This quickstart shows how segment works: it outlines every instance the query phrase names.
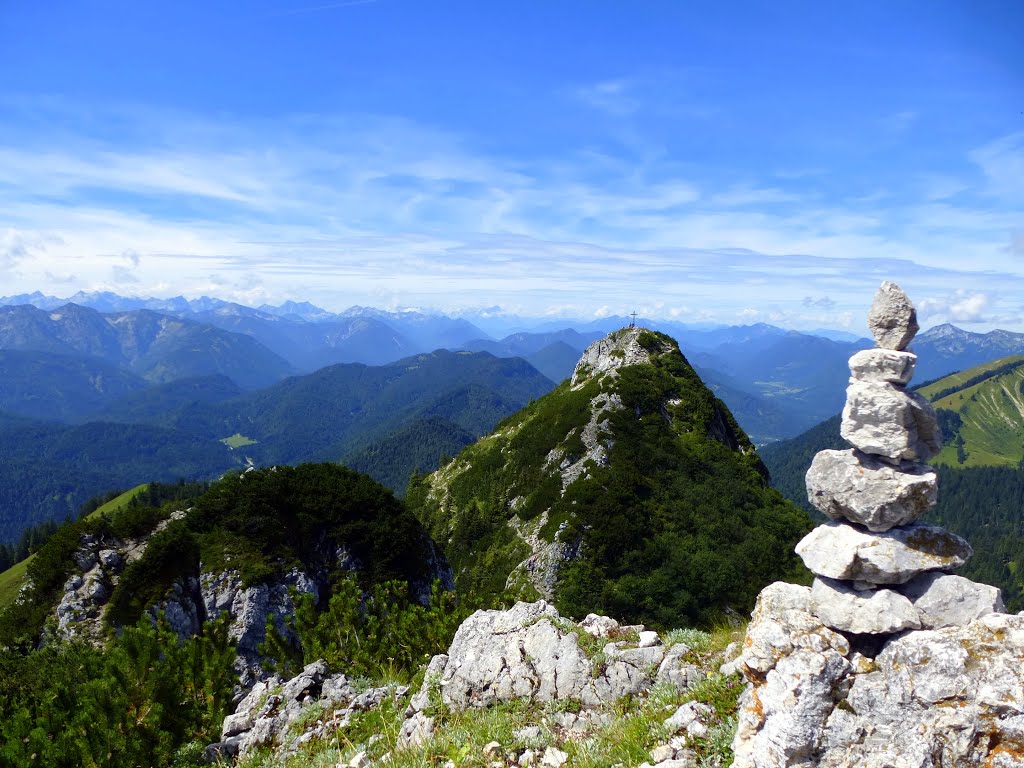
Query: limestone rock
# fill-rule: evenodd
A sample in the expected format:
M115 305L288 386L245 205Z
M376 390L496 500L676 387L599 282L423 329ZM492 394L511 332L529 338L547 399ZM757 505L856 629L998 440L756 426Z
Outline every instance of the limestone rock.
M763 589L754 610L738 665L750 682L739 701L737 731L733 743L735 768L760 768L790 766L813 766L825 724L837 701L844 696L851 665L847 658L850 652L849 643L843 636L827 628L809 612L810 588L777 582Z
M827 523L814 529L797 544L796 552L815 575L833 579L849 580L881 585L902 584L925 571L954 569L963 564L974 552L965 540L941 528L917 523L880 533L869 532L845 523Z
M619 622L609 617L591 613L586 616L580 623L580 627L586 632L591 635L598 638L607 638L619 629Z
M905 349L919 329L914 306L899 286L889 281L884 281L875 296L868 315L868 325L878 346L885 349L898 350Z
M707 734L707 726L703 721L712 717L714 710L708 705L700 702L693 701L684 703L677 708L673 715L664 721L664 727L672 735L685 731L688 735L699 738Z
M914 522L937 503L938 482L936 473L926 465L904 462L898 468L850 448L846 451L824 450L816 455L806 476L808 498L813 506L833 520L845 519L864 526L872 531L881 532Z
M902 386L908 384L913 375L916 364L917 356L910 352L876 348L858 351L848 360L852 378L862 381L877 383L889 383Z
M872 672L855 676L843 706L834 710L824 731L819 765L825 768L845 766L1021 766L1024 762L1024 618L992 613L964 627L910 633L889 643L874 661Z
M448 655L449 659L441 676L441 695L445 704L457 710L488 706L499 701L515 698L536 698L542 700L561 698L579 698L590 679L590 663L580 648L574 634L559 631L551 620L559 618L557 611L542 600L535 603L518 603L508 611L478 611L463 622L453 639Z
M652 353L640 345L638 339L647 330L639 327L630 327L615 332L604 338L594 342L584 352L574 370L571 381L571 386L575 386L579 383L593 376L608 373L615 376L618 368L650 361ZM666 342L658 342L659 348L657 352L669 351L672 347Z
M668 653L664 644L636 647L624 641L610 642L605 647L601 663L594 662L580 649L577 632L586 630L578 625L572 626L549 604L541 600L533 603L518 603L507 611L477 611L460 626L446 655L433 657L422 689L412 697L407 717L427 708L429 687L437 687L444 706L457 711L514 699L530 699L539 701L572 700L593 708L651 688ZM685 670L674 669L676 678L687 676ZM667 669L664 676L672 680L672 672ZM591 619L587 625L605 624Z
M843 636L824 626L811 612L811 588L780 582L776 582L763 589L759 596L747 632L742 653L736 661L736 666L749 679L764 680L779 660L802 650L823 653L831 649L845 657L850 652L849 643Z
M921 625L917 612L909 599L895 591L888 589L860 591L851 588L845 584L833 580L816 578L812 587L812 611L826 626L839 631L860 634L889 634L908 629L918 629Z
M999 588L977 583L959 576L934 572L920 575L902 586L900 592L912 601L919 616L922 627L928 629L966 625L973 620L992 613L1002 613L1005 609Z
M665 656L658 669L655 679L656 683L668 683L672 685L679 691L684 691L707 677L700 668L686 660L686 655L690 652L690 648L684 644L679 643L672 646L666 651Z
M905 460L926 462L942 449L942 441L935 412L931 405L917 393L907 392L891 384L851 379L847 391L847 399L842 413L841 434L851 445L865 453L881 456L897 461Z
M748 631L746 657L753 645L784 650L767 672L747 673L750 684L741 699L734 749L734 768L853 768L931 768L967 766L1022 766L1024 749L1024 616L989 614L963 627L908 632L888 642L873 660L849 653L849 646L825 644L816 647L796 639L810 630L815 618L799 610L796 590L771 585L767 599L760 600ZM764 610L769 605L785 606L780 619ZM824 641L829 630L820 626L815 636ZM764 631L771 630L774 638L769 644Z

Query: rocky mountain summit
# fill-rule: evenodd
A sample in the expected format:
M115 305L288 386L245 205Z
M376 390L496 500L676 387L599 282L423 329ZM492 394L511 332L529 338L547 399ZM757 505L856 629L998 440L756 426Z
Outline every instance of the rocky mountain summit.
M916 312L901 288L886 281L876 296L868 319L878 347L854 354L840 433L853 448L819 452L806 476L809 501L834 521L814 529L795 548L816 579L811 588L776 582L761 592L737 667L750 683L741 701L734 765L762 768L788 766L1024 766L1024 617L1005 615L999 590L949 573L973 555L969 543L944 529L917 522L937 501L937 477L926 463L942 446L934 411L923 398L907 390L917 357L906 349L917 330Z
M624 327L593 343L583 353L570 379L499 424L496 429L430 475L412 479L406 503L446 553L460 589L495 597L509 593L521 600L547 599L568 615L604 613L629 621L674 626L691 625L726 611L747 612L764 581L799 570L791 547L809 528L807 518L768 487L767 474L753 446L728 409L702 381L670 337L639 327Z

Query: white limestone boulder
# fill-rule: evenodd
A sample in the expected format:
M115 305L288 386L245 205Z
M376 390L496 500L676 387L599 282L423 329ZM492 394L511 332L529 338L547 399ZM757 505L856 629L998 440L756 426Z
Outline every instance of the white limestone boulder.
M812 586L811 601L811 611L824 624L834 630L859 634L890 634L908 629L918 629L921 625L917 612L909 599L903 595L891 589L857 590L845 583L828 579L816 578Z
M922 396L887 383L850 379L846 403L842 413L841 436L854 447L865 453L877 455L896 461L910 461L927 462L942 449L941 435L934 409Z
M852 667L848 658L850 647L846 638L825 626L810 613L811 590L806 587L777 582L765 588L758 598L737 665L750 683L739 700L737 730L733 742L734 768L764 768L768 766L811 766L819 748L824 727L837 699L843 695Z
M990 614L962 627L912 632L890 642L874 660L870 673L856 675L842 704L834 708L822 735L816 765L825 768L860 766L868 768L962 766L1019 767L1024 765L1024 618L1002 614Z
M868 316L868 325L878 346L885 349L899 350L905 349L919 329L915 308L901 288L893 282L884 281L874 297Z
M805 476L809 502L821 512L834 520L847 520L866 527L872 531L881 532L914 522L936 504L938 482L936 473L928 466L905 461L898 467L852 449L844 451L830 450L818 452Z
M910 352L876 348L858 351L848 360L852 378L862 381L906 385L912 378L918 356Z
M911 601L919 616L922 628L931 629L954 626L964 626L976 619L991 613L1003 613L1005 609L999 589L989 585L977 583L960 576L932 571L916 577L902 586L899 591Z
M964 539L941 528L917 523L879 533L872 532L844 523L833 522L818 526L796 545L796 552L815 576L883 585L903 584L923 572L938 570L947 571L961 566L974 552Z

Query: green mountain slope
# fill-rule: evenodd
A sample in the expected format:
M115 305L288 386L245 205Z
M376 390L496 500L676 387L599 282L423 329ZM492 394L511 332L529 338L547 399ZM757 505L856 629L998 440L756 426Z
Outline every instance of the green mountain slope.
M145 388L148 384L144 380L105 361L94 358L35 351L0 349L0 411L38 419L66 421L76 421L87 417L108 406Z
M497 428L431 475L414 479L406 501L446 551L460 587L487 595L548 596L571 616L593 611L666 626L711 620L725 610L749 611L760 588L770 581L799 573L792 547L810 526L807 517L766 486L766 474L757 454L724 405L708 390L669 337L634 327L617 332L589 348L571 380L500 423Z
M170 423L179 428L199 431L216 440L239 433L257 442L244 450L257 464L294 463L311 460L336 460L372 439L383 438L408 423L424 418L441 417L476 436L485 433L501 418L551 389L552 383L521 359L499 359L485 353L438 351L375 367L358 364L344 364L327 367L307 376L291 378L269 388L223 403L199 404L177 412Z
M933 463L954 466L1018 466L1024 457L1024 356L1010 356L946 377L920 388L920 393L930 400L939 413L944 433L945 447Z
M48 520L59 520L74 515L86 500L111 489L135 486L143 480L175 481L180 478L214 478L243 461L224 445L183 431L145 425L94 423L70 426L0 415L0 541L15 541L24 528Z
M97 422L68 426L0 415L0 541L13 541L29 525L74 514L85 499L113 488L132 486L151 479L169 481L182 477L212 479L250 459L257 465L295 464L306 461L338 461L351 455L358 466L403 493L413 470L433 470L441 456L449 456L493 427L499 420L551 389L552 383L521 359L497 359L486 353L455 353L442 350L379 367L352 364L333 366L304 377L295 377L258 392L241 394L226 377L215 376L156 386L135 393L103 414L117 423ZM395 435L406 429L415 443L396 442ZM234 437L235 450L220 441Z

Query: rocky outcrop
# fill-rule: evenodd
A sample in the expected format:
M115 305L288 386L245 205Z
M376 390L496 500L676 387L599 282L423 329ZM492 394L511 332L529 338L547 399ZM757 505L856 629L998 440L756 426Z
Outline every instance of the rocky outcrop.
M652 352L639 343L640 334L646 329L633 326L612 333L588 346L575 368L570 383L574 388L584 380L606 373L616 376L618 368L649 362ZM659 348L654 353L668 352L671 348L667 343L659 342Z
M816 615L811 589L777 582L762 592L747 632L746 647L736 664L750 682L741 699L733 765L766 768L786 766L844 768L855 766L932 768L970 766L1023 766L1024 756L1024 617L991 612L964 625L895 635L875 654L863 656L843 633L832 630Z
M694 654L684 643L667 644L661 636L638 625L625 626L610 618L592 614L580 623L568 621L546 602L519 603L509 610L477 611L462 624L446 653L433 657L423 674L423 686L411 696L408 687L391 685L364 689L343 674L331 674L322 660L308 665L290 680L273 677L257 683L223 722L220 740L205 749L208 763L268 750L282 761L306 750L352 745L344 758L328 760L329 764L357 768L389 764L400 752L424 746L426 757L439 754L428 742L437 737L443 745L446 735L440 723L455 725L460 720L451 713L518 700L510 717L521 718L513 729L504 724L493 734L498 738L459 758L462 763L495 766L567 768L575 763L569 746L622 726L630 708L644 701L656 684L659 704L647 701L660 727L656 742L649 747L650 762L631 761L627 765L667 768L696 768L698 743L715 729L722 730L721 715L705 702L687 699L693 688L721 664L721 654ZM377 732L367 733L361 712L376 710Z
M328 589L331 576L339 571L358 571L365 566L343 546L324 551L320 556L321 566L312 574L296 567L266 582L245 586L238 570L212 571L200 564L198 573L183 573L173 582L164 598L149 607L146 612L155 619L161 613L181 639L201 633L203 623L225 614L230 618L229 638L237 643L236 667L242 687L247 689L266 676L259 647L266 639L267 619L271 618L284 639L296 641L284 619L296 611L292 594L312 594L317 599ZM56 636L65 639L75 637L101 642L105 634L104 622L107 604L125 568L142 557L151 538L163 530L170 521L181 519L186 513L180 510L161 523L148 535L122 541L112 536L100 537L83 533L80 547L72 556L83 573L69 576L56 609ZM413 599L426 605L435 578L447 590L455 589L451 569L432 541L428 541L424 577L409 584Z
M579 624L563 619L554 607L542 600L532 603L518 603L507 611L477 611L460 626L447 654L435 656L428 668L422 689L412 698L401 734L406 743L419 743L433 732L431 691L436 691L436 704L455 711L487 706L515 699L573 702L586 710L600 708L628 696L639 695L661 681L684 690L706 676L685 658L689 649L679 644L667 648L656 633L647 631L641 626L621 626L611 618L592 615ZM580 640L588 637L604 641L599 652L584 650Z
M747 679L734 744L735 766L765 768L828 766L862 766L922 768L977 765L1024 766L1024 616L1005 616L999 590L948 573L972 556L970 544L946 530L916 521L937 502L937 479L925 462L942 447L934 412L922 398L906 391L916 358L904 349L918 329L913 306L897 285L884 282L871 309L868 322L880 348L858 353L850 360L851 379L841 432L855 450L819 452L807 474L808 497L815 506L834 520L809 533L795 549L816 577L811 588L776 583L762 591L748 629L745 650L736 663Z
M220 741L207 747L203 756L211 764L225 758L244 757L256 749L272 749L282 758L295 755L305 743L317 740L325 741L346 727L355 713L378 708L384 701L396 701L408 694L408 687L391 684L359 691L344 674L331 675L323 660L308 665L292 679L285 681L275 676L256 684L239 703L235 712L224 720Z

